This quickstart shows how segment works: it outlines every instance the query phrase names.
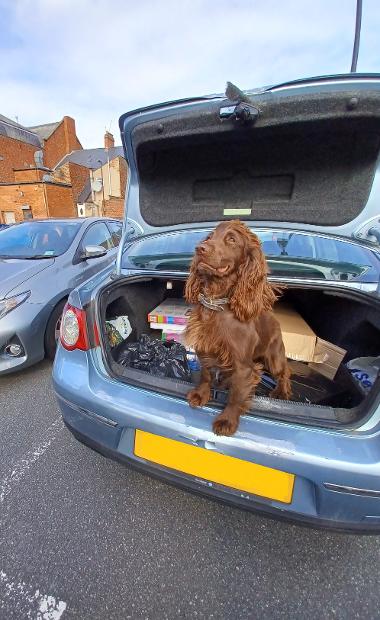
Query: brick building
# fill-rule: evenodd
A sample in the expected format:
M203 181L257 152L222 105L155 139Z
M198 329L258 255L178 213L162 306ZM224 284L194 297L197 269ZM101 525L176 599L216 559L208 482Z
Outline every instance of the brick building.
M123 156L123 147L115 147L113 135L106 131L104 138L104 148L76 150L64 157L57 167L56 178L63 179L68 167L77 171L87 169L89 175L86 183L77 195L78 214L86 216L101 215L119 218L123 218L125 192L127 176L127 164ZM74 179L73 172L70 179ZM79 190L80 183L76 186Z
M114 147L112 135L107 132L105 136L105 148L84 150L77 136L74 119L66 116L59 122L26 128L0 114L0 223L11 223L34 218L59 217L75 217L79 215L106 214L122 218L127 166L120 147Z

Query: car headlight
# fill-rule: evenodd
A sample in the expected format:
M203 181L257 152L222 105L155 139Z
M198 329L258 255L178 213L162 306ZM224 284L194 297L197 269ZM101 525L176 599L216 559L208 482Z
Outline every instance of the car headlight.
M0 319L6 315L25 301L30 295L32 291L27 291L17 295L1 300L0 301Z

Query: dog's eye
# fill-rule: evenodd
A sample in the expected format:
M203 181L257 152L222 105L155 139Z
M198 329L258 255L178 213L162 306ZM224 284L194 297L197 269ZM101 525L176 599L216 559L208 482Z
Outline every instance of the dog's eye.
M235 244L236 242L235 237L231 235L229 235L226 240L228 242L226 243Z

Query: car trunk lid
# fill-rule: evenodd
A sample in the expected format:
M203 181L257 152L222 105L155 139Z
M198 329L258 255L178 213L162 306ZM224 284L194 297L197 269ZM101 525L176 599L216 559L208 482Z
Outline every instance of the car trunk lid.
M374 197L378 183L375 176L380 144L380 79L358 79L347 77L346 81L328 80L275 88L245 96L249 104L220 97L167 104L127 114L121 117L120 126L126 156L130 166L130 189L127 203L128 233L143 234L181 227L193 227L202 223L213 223L237 217L253 224L266 223L306 227L351 236L379 212ZM247 121L236 115L238 105L248 105L252 114Z

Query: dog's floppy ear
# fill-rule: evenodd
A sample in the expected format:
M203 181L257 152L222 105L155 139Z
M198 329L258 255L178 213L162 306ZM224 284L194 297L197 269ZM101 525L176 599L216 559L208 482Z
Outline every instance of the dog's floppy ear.
M245 255L243 261L238 269L238 274L237 283L230 301L230 308L238 319L243 322L246 322L257 317L264 311L271 309L277 297L274 288L267 282L267 276L268 270L265 258L259 239L247 229L246 239L247 241Z
M201 291L201 287L199 279L196 273L195 264L195 260L194 258L190 266L190 273L185 286L185 298L188 303L195 304L198 302L199 295Z

